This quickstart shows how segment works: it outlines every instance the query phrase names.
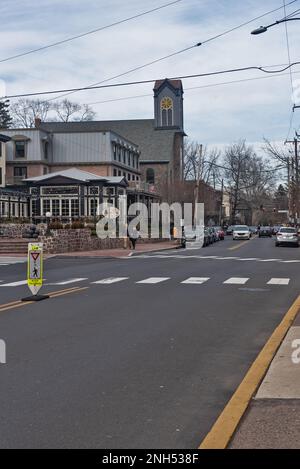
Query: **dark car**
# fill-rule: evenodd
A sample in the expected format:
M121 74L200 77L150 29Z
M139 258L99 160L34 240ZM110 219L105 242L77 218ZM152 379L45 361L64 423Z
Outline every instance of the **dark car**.
M234 226L232 225L228 227L226 231L226 235L232 235L233 233Z
M251 226L249 227L251 234L257 234L258 232L258 230L256 226Z
M209 231L206 227L204 230L204 239L203 246L205 247L212 243Z
M268 226L261 226L259 232L259 237L272 237L273 233L272 227Z

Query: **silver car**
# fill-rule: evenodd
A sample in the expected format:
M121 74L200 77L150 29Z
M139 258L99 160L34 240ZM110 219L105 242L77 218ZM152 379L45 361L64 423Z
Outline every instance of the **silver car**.
M276 240L275 245L278 246L286 244L292 244L298 247L299 245L299 235L297 229L292 227L281 227L277 233L276 236Z
M233 227L233 240L240 239L245 239L249 240L251 236L251 232L248 226L244 225L237 225Z

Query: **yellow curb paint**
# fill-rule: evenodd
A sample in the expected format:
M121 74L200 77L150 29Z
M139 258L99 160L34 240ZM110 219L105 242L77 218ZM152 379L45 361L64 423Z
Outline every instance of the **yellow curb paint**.
M239 386L231 398L207 435L201 443L198 449L225 449L228 445L239 423L249 404L250 400L254 394L265 375L280 345L298 313L300 309L300 296L299 296L292 305L277 328L275 330L253 363Z

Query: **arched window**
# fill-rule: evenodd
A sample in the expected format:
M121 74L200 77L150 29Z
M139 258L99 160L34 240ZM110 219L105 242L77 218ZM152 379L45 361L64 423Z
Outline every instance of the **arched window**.
M146 182L150 184L154 184L155 182L155 173L153 169L152 168L148 168L146 172Z
M173 100L169 97L166 96L161 99L160 107L161 111L161 125L164 126L172 126L173 124Z

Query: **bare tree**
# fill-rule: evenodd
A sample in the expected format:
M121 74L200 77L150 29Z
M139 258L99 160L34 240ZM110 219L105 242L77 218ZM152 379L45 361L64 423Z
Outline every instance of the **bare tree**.
M38 118L43 122L51 119L54 120L58 120L63 122L76 121L86 121L93 120L96 114L89 105L85 104L82 105L77 103L72 102L66 99L53 103L47 101L24 99L20 99L11 105L11 113L13 120L13 127L20 127L31 128L35 126L35 119Z
M267 200L271 200L271 196L272 188L276 180L276 172L272 166L270 161L257 155L251 146L247 146L245 141L243 140L226 148L224 159L224 173L225 181L231 200L231 223L235 223L237 214L243 203L250 213L254 209L258 209Z
M200 180L208 184L216 185L216 183L219 179L220 173L220 169L217 163L218 163L221 153L219 150L214 148L210 150L205 146L204 148L200 143L194 141L187 141L185 145L184 154L184 180Z
M51 109L51 104L47 101L24 99L20 99L12 104L10 109L13 121L12 124L15 127L20 127L31 128L35 126L35 119L39 118L43 121L47 121L48 114Z
M85 104L81 105L77 103L69 101L68 99L65 99L54 104L53 105L53 110L55 111L56 115L60 121L66 122L73 121L84 121L93 120L95 116L95 113L90 106Z

